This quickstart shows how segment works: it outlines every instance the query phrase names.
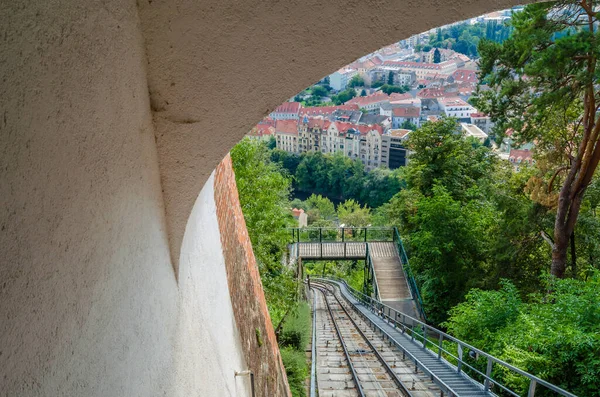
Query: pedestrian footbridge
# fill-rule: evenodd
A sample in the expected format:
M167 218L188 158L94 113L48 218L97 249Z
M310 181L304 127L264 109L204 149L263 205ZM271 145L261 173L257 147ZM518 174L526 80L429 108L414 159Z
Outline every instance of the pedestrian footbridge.
M414 280L402 242L396 227L345 228L297 228L291 229L290 257L293 262L297 260L365 260L364 292L369 291L374 297L390 307L424 320L426 319L418 289Z

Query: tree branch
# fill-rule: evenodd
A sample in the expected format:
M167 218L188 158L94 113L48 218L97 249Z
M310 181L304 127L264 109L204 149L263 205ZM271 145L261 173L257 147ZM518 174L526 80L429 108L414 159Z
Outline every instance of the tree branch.
M544 231L542 230L540 233L541 237L549 244L552 249L554 249L554 242L552 238Z

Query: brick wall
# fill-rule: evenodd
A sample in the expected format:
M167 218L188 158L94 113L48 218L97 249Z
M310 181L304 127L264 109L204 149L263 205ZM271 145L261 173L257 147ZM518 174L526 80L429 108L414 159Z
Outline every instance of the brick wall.
M275 397L286 397L291 396L275 335L267 308L259 273L241 209L230 156L228 154L216 169L214 187L217 215L226 267L228 282L235 319L241 336L245 358L255 376L256 396Z

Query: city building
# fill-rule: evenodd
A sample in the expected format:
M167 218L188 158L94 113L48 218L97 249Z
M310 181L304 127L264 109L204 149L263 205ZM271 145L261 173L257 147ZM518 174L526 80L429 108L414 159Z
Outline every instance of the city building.
M408 162L409 152L406 147L405 142L412 131L405 129L394 129L388 131L388 133L382 136L382 149L387 155L387 166L391 169L395 169L407 165Z
M445 97L443 98L438 98L438 102L440 110L443 111L446 116L450 117L454 117L465 121L470 120L470 115L478 111L473 107L463 100L457 97L451 97L449 98Z
M532 155L532 151L528 149L514 149L510 150L508 159L514 166L517 172L522 164L526 164L530 165L535 163Z
M416 127L420 127L420 122L421 108L412 106L406 107L403 106L392 109L392 128L396 129L400 128L406 122L413 123Z
M295 120L278 120L275 125L276 147L287 152L294 153L300 153L299 148L298 136L297 121Z
M384 103L389 103L389 95L380 91L378 91L373 94L367 96L361 97L357 97L353 98L345 103L347 105L355 105L371 114L378 114L379 112L380 105Z
M434 72L446 75L451 75L457 68L457 64L454 60L450 60L436 64L432 63L401 61L387 61L383 63L383 66L392 67L397 67L400 69L410 72L415 72L417 80L424 79L428 73Z
M275 120L288 120L292 119L294 120L298 120L301 107L301 103L297 102L285 102L278 107L268 116Z
M335 72L329 76L330 85L333 89L337 91L341 91L345 89L352 78L353 77L358 74L358 71L354 69L344 68Z
M478 127L487 134L489 134L494 124L489 116L483 113L477 112L476 113L472 113L470 116L470 123L475 125Z
M488 137L488 135L478 127L476 125L472 124L464 123L460 123L461 129L463 132L465 137L473 137L480 141L482 144Z

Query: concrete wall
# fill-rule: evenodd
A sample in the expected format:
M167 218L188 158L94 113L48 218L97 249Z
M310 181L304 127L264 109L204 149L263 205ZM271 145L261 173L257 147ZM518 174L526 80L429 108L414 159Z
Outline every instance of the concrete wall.
M516 0L470 0L461 2L369 0L359 2L303 0L201 0L50 0L4 0L0 2L0 396L119 396L196 395L200 392L219 395L245 395L248 384L232 378L231 370L250 362L248 356L255 348L236 319L246 306L225 299L236 294L224 281L221 256L213 250L215 227L208 190L196 201L204 183L229 149L254 123L301 89L356 58L383 45L431 27L516 4ZM245 269L253 292L249 315L271 339L260 285L248 259ZM263 382L260 389L286 394L276 349L270 342L266 359L277 379ZM215 350L214 340L222 337L223 344Z
M153 125L147 92L145 52L135 2L105 1L1 1L0 7L0 396L151 396L170 391L173 371L173 343L178 321L178 290L170 262Z
M176 358L174 386L175 395L186 397L190 395L205 396L251 396L250 381L249 377L235 377L234 373L249 369L236 322L228 285L232 287L233 297L237 286L228 284L230 272L226 271L226 263L220 239L220 224L217 216L218 210L215 200L216 191L223 192L228 188L220 185L214 186L214 172L204 187L193 208L186 230L181 252L179 274L180 298L181 304L179 324L175 346L175 354ZM266 378L266 374L261 374L255 370L257 381ZM242 330L248 329L249 324L238 321ZM249 302L258 301L257 296L246 297ZM231 171L228 177L235 178Z

